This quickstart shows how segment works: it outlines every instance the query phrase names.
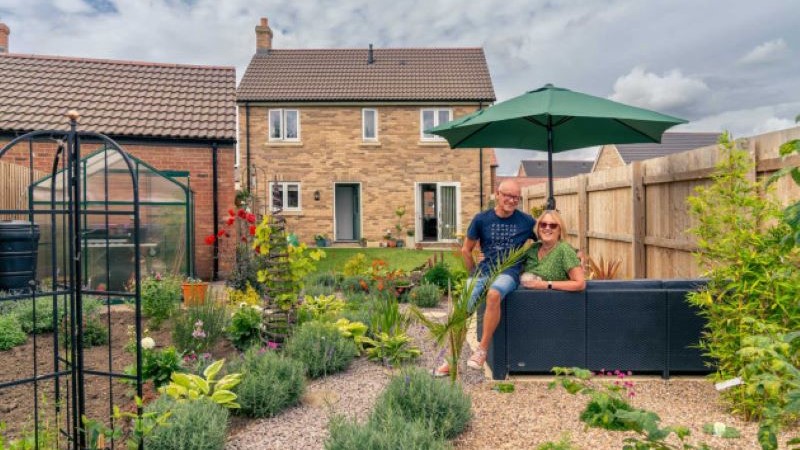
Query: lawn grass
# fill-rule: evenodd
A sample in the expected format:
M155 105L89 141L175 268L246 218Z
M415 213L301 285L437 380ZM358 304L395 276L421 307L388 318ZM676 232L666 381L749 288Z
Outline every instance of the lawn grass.
M429 259L443 255L445 261L450 268L462 268L463 264L460 257L455 255L452 250L418 250L399 248L323 248L327 256L317 263L317 273L334 271L341 272L346 261L358 253L364 253L367 257L368 262L378 259L385 260L389 268L394 269L410 270L421 265Z

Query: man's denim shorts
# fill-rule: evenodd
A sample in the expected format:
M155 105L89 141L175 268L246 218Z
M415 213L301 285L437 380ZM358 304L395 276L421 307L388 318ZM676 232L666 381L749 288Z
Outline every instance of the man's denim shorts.
M502 299L517 288L518 283L513 277L504 273L498 276L490 286L490 289L493 289L499 292ZM472 312L484 288L487 278L486 276L481 276L476 278L474 277L469 278L467 282L467 286L474 282L476 284L469 302L469 308Z

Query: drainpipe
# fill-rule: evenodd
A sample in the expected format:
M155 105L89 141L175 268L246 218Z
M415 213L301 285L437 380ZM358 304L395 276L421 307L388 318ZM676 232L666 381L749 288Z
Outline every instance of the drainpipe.
M213 281L217 281L219 268L219 241L216 239L219 225L218 198L218 144L215 142L212 143L212 165L213 213L213 227L215 239L213 249L213 266L211 280Z
M479 148L479 198L480 206L479 211L483 211L484 205L484 200L483 177L483 148ZM483 108L483 103L481 100L479 103L479 110Z
M246 172L246 186L249 193L251 190L251 176L250 172L251 162L250 130L250 107L249 102L245 102L246 120L246 166L245 164ZM241 175L241 163L240 165L240 177Z

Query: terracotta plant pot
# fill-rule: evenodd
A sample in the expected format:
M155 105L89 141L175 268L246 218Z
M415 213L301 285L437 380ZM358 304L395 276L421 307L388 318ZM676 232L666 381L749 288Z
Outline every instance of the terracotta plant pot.
M182 283L183 301L185 306L201 305L204 304L208 288L208 282L193 283Z

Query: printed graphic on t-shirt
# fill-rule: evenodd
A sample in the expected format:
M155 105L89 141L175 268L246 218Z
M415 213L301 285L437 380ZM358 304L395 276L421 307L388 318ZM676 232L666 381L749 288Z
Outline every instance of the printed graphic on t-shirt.
M504 252L513 246L513 238L517 233L517 228L516 224L500 223L492 223L489 229L490 239L489 239L495 252Z

